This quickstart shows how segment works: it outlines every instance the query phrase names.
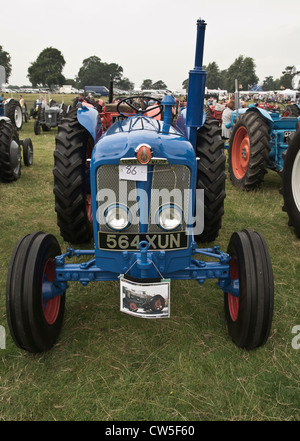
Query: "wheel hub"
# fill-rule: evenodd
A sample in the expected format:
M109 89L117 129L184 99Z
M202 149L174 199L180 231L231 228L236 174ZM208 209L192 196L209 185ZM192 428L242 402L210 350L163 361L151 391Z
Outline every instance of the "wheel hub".
M21 157L21 153L20 148L18 144L15 140L12 140L10 146L10 164L15 173L18 173L19 167L20 169Z
M232 148L232 162L234 174L237 179L242 179L245 175L248 167L250 156L250 142L248 133L245 127L240 127L237 131L234 138Z
M300 210L300 185L299 181L300 169L300 150L299 150L295 158L294 164L293 164L291 184L292 184L292 190L295 204L299 212Z

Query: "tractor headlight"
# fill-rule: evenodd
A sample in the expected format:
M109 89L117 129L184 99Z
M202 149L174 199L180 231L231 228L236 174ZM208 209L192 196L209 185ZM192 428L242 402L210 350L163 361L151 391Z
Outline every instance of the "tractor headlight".
M116 204L114 204L107 208L104 214L106 225L111 229L120 231L125 229L125 228L129 226L131 220L130 215L128 208L122 205Z
M171 204L166 204L168 205L164 205L158 210L157 217L157 222L160 227L165 230L172 231L170 230L175 230L182 222L182 211L178 206Z

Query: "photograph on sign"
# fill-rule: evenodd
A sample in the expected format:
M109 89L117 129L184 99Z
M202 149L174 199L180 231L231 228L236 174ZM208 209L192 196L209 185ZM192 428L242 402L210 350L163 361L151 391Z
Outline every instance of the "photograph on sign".
M125 313L138 317L147 318L166 318L170 316L170 280L167 279L157 283L137 283L127 279L123 275L120 278L120 310Z

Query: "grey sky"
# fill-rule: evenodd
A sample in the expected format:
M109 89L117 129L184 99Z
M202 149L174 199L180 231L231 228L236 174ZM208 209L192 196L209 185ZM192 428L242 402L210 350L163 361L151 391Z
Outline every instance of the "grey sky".
M123 67L123 74L139 87L144 79L149 78L153 81L163 80L170 89L180 89L184 80L188 77L188 70L193 69L197 19L202 17L207 23L205 39L204 64L215 61L221 70L228 68L239 55L249 56L253 58L256 64L256 72L261 81L267 76L271 75L278 79L287 65L300 65L299 45L300 39L300 0L253 0L249 1L227 0L92 0L49 0L15 0L11 3L7 2L2 6L1 40L0 45L11 55L12 71L9 84L19 85L30 84L27 75L27 70L31 62L34 62L42 50L51 46L61 51L65 59L66 63L63 73L66 78L74 78L82 64L83 59L93 55L108 63L115 62Z

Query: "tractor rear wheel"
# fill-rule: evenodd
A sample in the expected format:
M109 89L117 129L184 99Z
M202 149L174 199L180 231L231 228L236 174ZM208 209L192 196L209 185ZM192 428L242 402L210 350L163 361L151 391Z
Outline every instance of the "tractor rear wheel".
M8 324L12 338L19 347L33 353L43 352L51 348L58 338L63 321L65 306L65 292L51 297L52 289L55 279L55 267L54 258L62 253L60 247L55 237L51 235L39 232L26 235L20 239L13 252L8 270L6 292L6 307Z
M228 155L229 175L231 180L234 185L244 190L252 190L258 187L263 180L266 171L266 167L269 161L269 153L270 149L269 144L270 137L267 123L258 111L248 111L241 115L235 125L230 139Z
M89 171L90 163L86 160L91 158L91 154L94 144L93 140L86 129L77 121L77 109L73 109L67 116L58 127L58 133L56 137L56 149L54 153L54 182L55 210L57 213L57 223L60 229L60 233L66 242L77 244L90 242L92 235L92 218Z
M5 106L5 116L7 116L11 121L14 126L19 130L22 128L23 122L23 118L22 109L18 101L13 99L10 99Z
M150 307L153 312L157 312L162 310L163 309L165 305L165 301L163 297L160 295L156 295L151 299L150 303Z
M228 292L224 294L224 305L229 334L237 346L248 349L253 349L262 345L266 342L270 332L273 314L274 294L273 274L271 262L267 246L263 237L259 233L248 230L242 230L244 231L232 233L227 252L231 256L230 265L230 275L232 285L238 286L238 296Z
M282 182L283 186L282 190L284 201L284 205L283 210L287 212L289 219L289 225L295 228L296 235L300 238L300 126L298 122L298 127L292 139L290 140L288 148L284 153L284 165L282 173Z
M290 104L285 107L283 111L282 117L299 117L300 115L300 111L299 107L295 104Z
M6 182L10 182L16 180L20 177L21 173L21 151L19 138L16 130L13 126L9 121L0 121L0 177L2 181Z
M205 123L198 131L197 139L196 154L199 159L197 162L197 189L204 189L204 228L203 233L195 236L196 242L211 242L217 238L221 224L222 217L224 213L225 185L226 176L225 171L225 164L226 160L224 152L224 144L221 135L221 129L216 119L208 119Z

